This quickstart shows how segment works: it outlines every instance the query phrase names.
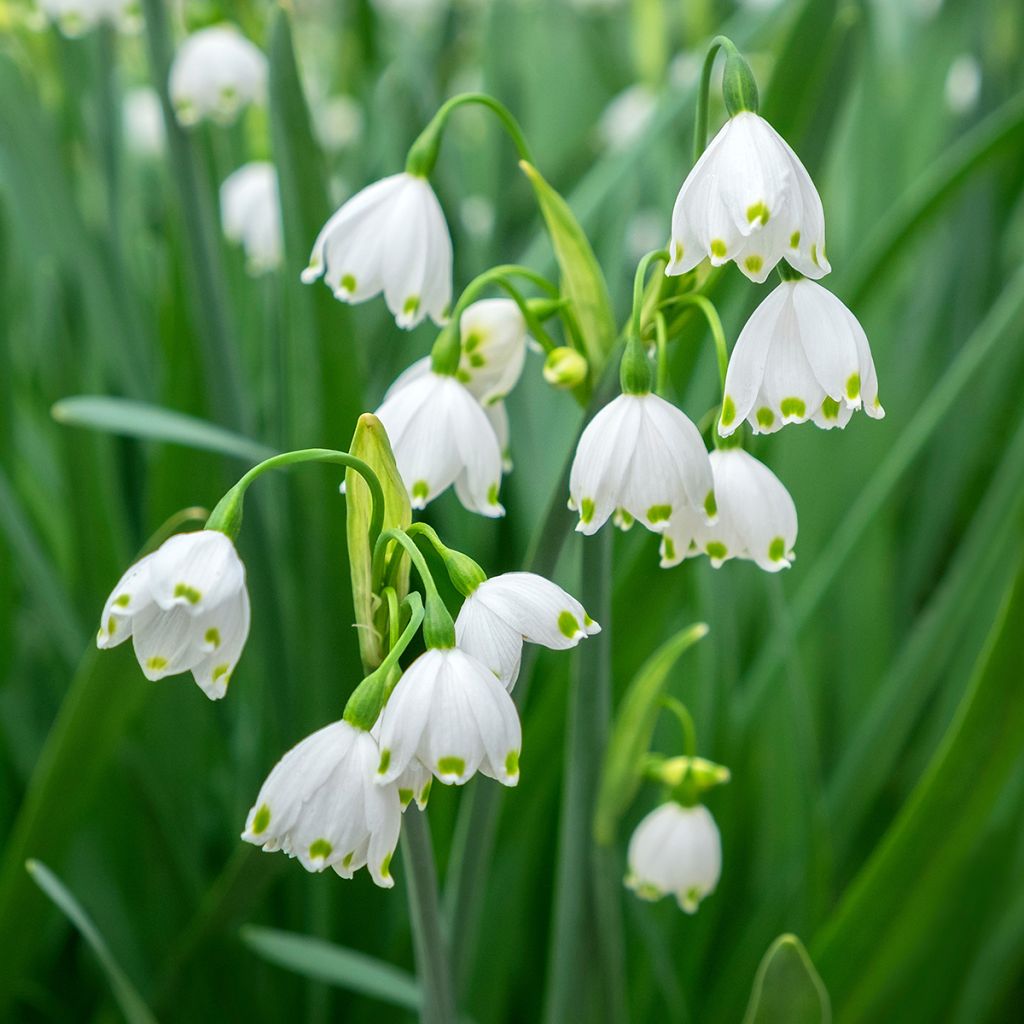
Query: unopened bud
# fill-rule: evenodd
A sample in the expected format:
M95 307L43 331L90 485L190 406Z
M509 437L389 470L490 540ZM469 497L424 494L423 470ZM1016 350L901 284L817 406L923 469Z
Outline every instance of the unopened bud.
M564 389L572 389L584 383L588 377L589 368L586 358L573 348L566 346L554 348L547 356L543 369L543 376L548 383L557 388Z

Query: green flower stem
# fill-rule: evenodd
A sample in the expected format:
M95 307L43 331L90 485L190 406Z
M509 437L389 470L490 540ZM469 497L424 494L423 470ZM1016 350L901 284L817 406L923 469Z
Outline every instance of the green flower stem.
M482 568L470 557L445 545L432 527L422 522L415 522L405 529L410 537L422 536L428 541L443 560L451 582L463 596L469 597L488 577Z
M689 758L696 757L697 751L696 730L693 718L686 706L676 698L666 694L662 699L663 707L672 713L679 723L683 734L684 748L684 754Z
M432 172L437 160L443 133L450 115L461 106L476 104L483 106L496 116L511 139L521 159L533 164L532 155L518 121L504 105L494 98L484 93L463 93L455 96L444 103L411 146L406 160L406 172L427 178Z
M631 317L632 334L641 340L643 331L642 317L645 285L647 273L651 265L656 262L669 263L670 255L667 250L661 249L648 252L640 259L634 276L633 297Z
M664 315L659 311L655 316L655 325L657 348L656 377L656 384L655 391L659 396L664 397L669 378L668 343L667 327Z
M267 459L253 467L227 492L214 509L207 522L206 528L220 530L235 539L241 526L244 496L252 482L269 470L307 462L323 462L343 465L354 470L362 476L370 491L372 504L370 530L370 543L375 544L382 531L385 506L382 487L376 474L368 464L348 453L329 449L312 448L283 453Z
M715 306L705 295L697 293L690 293L674 297L666 301L662 308L669 306L695 307L703 314L711 331L715 346L722 393L724 399L725 383L729 360L729 353L723 328Z
M458 1019L452 981L451 961L438 907L436 869L427 816L415 806L410 806L404 815L401 842L417 971L423 995L421 1024L454 1024Z
M376 585L383 575L388 542L394 541L404 549L421 578L426 594L426 608L423 632L427 647L433 649L449 649L455 646L454 623L437 589L435 582L423 556L410 535L403 530L395 528L381 532L374 547L372 577Z
M720 49L726 53L726 66L723 81L723 95L730 117L744 110L758 111L758 96L756 84L748 64L728 37L720 35L714 38L709 45L703 67L698 94L695 127L693 160L695 165L706 147L708 130L710 81L715 59Z
M388 653L375 670L363 679L350 696L343 713L344 720L365 731L369 731L376 721L400 675L396 670L399 666L399 659L411 642L424 620L423 602L419 594L414 592L408 596L401 607L409 607L410 618L404 630L395 640L394 635L399 625L400 611L394 589L388 587L389 623L392 639Z
M646 351L643 346L642 337L643 328L642 315L646 277L649 267L656 262L668 263L670 254L664 250L655 250L644 255L639 262L634 277L633 300L631 318L631 326L620 366L620 385L623 393L641 395L649 393L651 389L651 373Z
M462 292L452 313L448 324L439 334L431 350L432 368L434 372L446 375L456 375L461 357L461 316L483 291L494 284L503 287L519 307L529 328L547 349L556 345L519 292L507 279L511 277L521 277L537 285L554 298L559 298L558 288L542 275L529 268L515 264L503 264L489 269L472 280Z

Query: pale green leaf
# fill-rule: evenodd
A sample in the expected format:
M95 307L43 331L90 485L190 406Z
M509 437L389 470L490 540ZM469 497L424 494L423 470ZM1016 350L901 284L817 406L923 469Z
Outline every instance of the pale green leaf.
M828 1024L832 1020L829 996L803 945L795 935L784 934L773 942L758 967L743 1024Z

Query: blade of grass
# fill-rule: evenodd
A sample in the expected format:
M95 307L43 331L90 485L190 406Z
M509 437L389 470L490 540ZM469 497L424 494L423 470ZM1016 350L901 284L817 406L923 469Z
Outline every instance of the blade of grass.
M25 867L31 878L72 923L92 949L104 972L119 1006L129 1024L156 1024L156 1019L134 985L119 964L92 920L71 892L44 864L36 860L27 860Z

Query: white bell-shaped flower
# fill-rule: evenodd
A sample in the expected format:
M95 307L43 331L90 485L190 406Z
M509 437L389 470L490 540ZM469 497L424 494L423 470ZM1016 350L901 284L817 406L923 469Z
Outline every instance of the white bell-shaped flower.
M502 298L490 298L471 303L462 313L460 321L461 357L457 376L483 405L489 405L507 396L521 377L528 343L527 325L521 310L514 300Z
M590 422L581 436L571 470L569 507L581 514L576 530L589 535L597 531L614 512L618 524L628 527L635 518L655 532L664 532L672 518L704 510L708 517L713 517L713 482L709 459L698 429L681 410L654 394L623 394L604 407Z
M265 781L250 812L241 838L269 852L280 850L297 859L308 872L319 872L330 866L342 877L349 878L365 865L377 886L391 888L390 862L399 837L401 822L401 806L397 787L375 784L380 749L371 734L339 720L308 736L282 757Z
M553 650L565 650L576 646L580 640L600 632L600 625L592 620L578 601L556 584L536 574L525 572L511 572L490 578L481 583L464 602L455 623L457 645L487 667L510 691L518 678L524 641L539 644Z
M521 730L517 711L508 693L489 668L457 647L448 649L429 649L407 668L389 698L382 713L380 736L381 755L377 778L382 785L397 782L416 758L442 783L462 785L478 771L510 787L518 782Z
M729 362L719 432L728 437L745 418L756 433L772 433L788 423L799 423L811 419L821 428L845 427L854 410L862 407L871 418L880 419L885 415L878 398L878 381L867 337L856 318L837 297L815 282L802 279L780 283L755 310L741 332Z
M338 300L358 304L382 292L398 326L412 329L428 316L441 327L445 322L452 299L452 243L441 206L427 179L404 171L371 184L344 203L325 224L315 242L308 267L302 272L302 280L307 284L322 276Z
M204 530L172 536L158 549L132 566L115 586L104 608L96 644L103 649L114 647L131 637L139 664L147 678L153 680L188 671L211 700L223 697L248 635L250 623L250 608L243 565L231 540L218 530Z
M702 804L686 808L674 801L669 801L649 813L638 825L629 842L626 884L642 899L654 901L668 894L674 895L681 909L690 914L695 913L702 899L714 891L720 878L722 858L720 833L710 812Z
M399 471L409 491L412 507L419 510L453 484L460 502L469 510L492 518L505 513L498 500L503 465L501 445L487 415L475 397L453 376L438 374L422 364L413 366L394 383L376 413L388 435Z
M433 780L433 773L415 757L410 760L406 768L394 781L394 785L398 792L403 813L414 801L420 810L426 809ZM379 746L383 715L379 715L370 733Z
M661 539L661 566L668 567L677 564L685 558L707 553L715 568L732 558L750 559L765 571L774 572L790 566L797 535L797 511L789 492L769 468L739 447L712 451L710 455L718 517L711 525L694 516L688 521L674 520Z
M67 38L77 38L87 33L103 22L108 22L123 30L134 31L139 25L139 9L137 0L38 0L39 9L59 30Z
M814 185L799 158L770 124L757 114L745 110L730 118L705 150L681 186L672 215L671 261L665 272L670 275L686 274L708 256L715 267L732 260L748 278L761 284L782 258L808 277L819 278L831 270L825 254L825 235L823 207Z
M244 165L232 173L222 184L220 194L222 228L227 239L243 246L249 274L257 275L276 268L281 262L283 241L278 176L275 166L269 162L255 161Z
M265 54L230 24L219 24L196 31L185 40L176 54L170 73L169 90L179 123L187 127L207 118L223 125L232 124L247 105L262 102L266 92L268 65Z

